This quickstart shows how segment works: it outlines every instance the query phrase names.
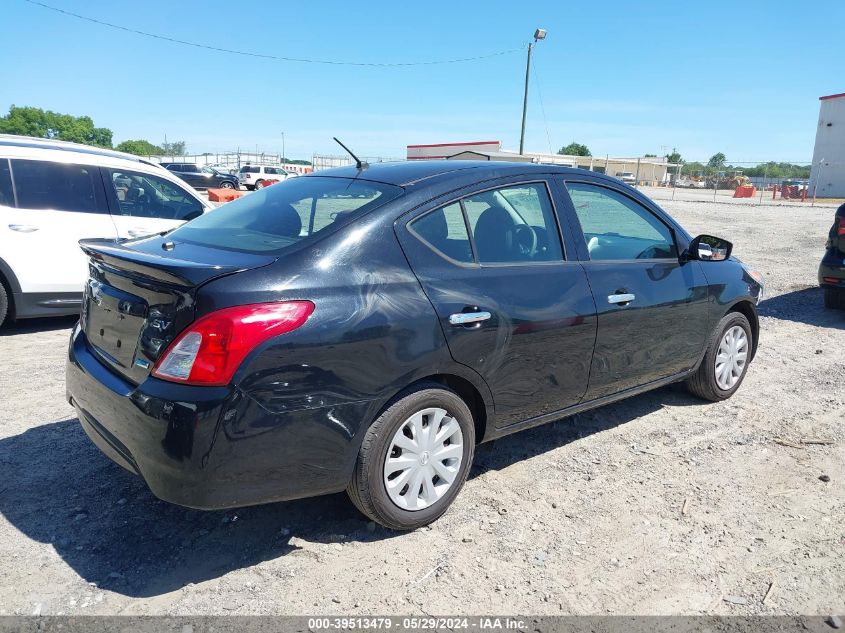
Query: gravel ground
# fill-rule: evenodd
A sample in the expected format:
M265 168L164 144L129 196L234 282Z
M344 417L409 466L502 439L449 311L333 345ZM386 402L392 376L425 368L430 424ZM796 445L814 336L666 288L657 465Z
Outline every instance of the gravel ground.
M768 285L761 311L762 342L742 389L728 402L705 405L677 387L666 388L481 446L470 479L449 514L428 529L399 535L367 523L341 495L225 512L197 512L158 502L141 481L107 460L85 437L64 398L63 359L72 319L24 322L0 331L0 614L202 614L373 613L700 614L824 614L845 611L845 391L845 314L825 311L814 279L833 208L701 203L680 199L660 202L693 233L706 231L734 240L736 255L764 271ZM800 444L802 437L833 439L833 445Z

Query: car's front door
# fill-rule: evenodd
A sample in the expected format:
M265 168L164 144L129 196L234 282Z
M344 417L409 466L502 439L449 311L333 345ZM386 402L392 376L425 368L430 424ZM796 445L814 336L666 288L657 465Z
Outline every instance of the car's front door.
M584 270L578 262L568 261L564 254L574 249L567 236L565 250L546 181L504 184L413 214L397 222L397 234L416 275L436 311L453 359L479 373L490 387L494 399L497 427L503 427L563 409L580 401L585 393L596 332L595 307Z
M107 194L112 214L120 238L132 238L167 231L203 213L204 208L200 201L180 186L162 177L132 170L109 168L103 168L103 178L106 183Z
M2 196L0 207L0 256L13 271L24 293L78 293L80 300L87 273L87 260L78 245L79 240L91 238L117 238L116 228L109 213L99 168L95 166L28 159L0 159L0 171L6 171L10 182L14 182L14 197Z
M561 206L567 207L574 233L581 241L579 248L597 306L598 330L586 399L595 399L675 375L694 366L702 355L707 329L707 281L697 261L680 262L674 230L654 211L619 188L599 182L567 180L562 195L568 197Z

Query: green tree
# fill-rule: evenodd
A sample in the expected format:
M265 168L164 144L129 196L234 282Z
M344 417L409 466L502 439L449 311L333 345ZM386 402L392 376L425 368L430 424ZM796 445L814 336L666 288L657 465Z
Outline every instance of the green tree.
M593 156L586 145L573 142L568 145L560 149L557 153L560 155L583 156Z
M715 169L720 169L724 167L726 161L726 157L724 153L719 152L715 154L709 159L708 163L708 167Z
M122 142L115 147L116 150L140 156L148 156L161 155L164 153L161 147L155 145L145 140L140 139L138 140L127 140Z
M186 154L186 143L183 141L177 141L169 142L165 141L162 145L162 154L166 155L175 156L182 156Z
M673 148L672 152L666 156L667 162L675 164L680 164L684 162L679 152L678 152Z
M655 154L646 154L642 157L647 158L652 158L652 157L656 158L658 156Z
M108 148L112 147L112 131L107 128L101 128L95 127L92 119L87 116L76 116L48 111L32 107L20 107L11 105L8 114L0 118L0 133L16 134L28 136L68 141Z

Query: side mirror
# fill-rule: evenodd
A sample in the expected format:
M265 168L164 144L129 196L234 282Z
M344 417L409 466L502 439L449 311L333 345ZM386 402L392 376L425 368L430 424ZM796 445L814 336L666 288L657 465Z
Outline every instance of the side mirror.
M699 235L691 241L686 252L686 259L704 261L723 261L729 258L731 254L733 245L728 241L714 236L706 235Z

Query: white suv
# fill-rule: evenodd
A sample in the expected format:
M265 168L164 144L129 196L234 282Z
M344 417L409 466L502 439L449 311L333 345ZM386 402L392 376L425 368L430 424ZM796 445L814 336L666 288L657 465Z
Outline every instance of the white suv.
M83 285L88 275L86 258L78 245L79 240L90 238L118 239L139 237L169 230L212 209L210 205L177 177L161 167L132 155L66 142L0 134L0 325L7 319L75 314L80 310Z
M267 184L273 182L278 182L285 179L290 175L283 168L261 165L243 165L238 172L238 178L241 184L250 190L263 188Z

